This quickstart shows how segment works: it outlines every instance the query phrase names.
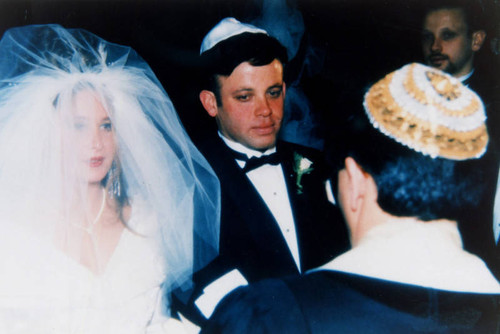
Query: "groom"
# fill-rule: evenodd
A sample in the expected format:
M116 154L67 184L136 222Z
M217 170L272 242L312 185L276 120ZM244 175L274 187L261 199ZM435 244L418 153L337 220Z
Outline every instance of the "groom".
M264 280L236 290L222 300L201 333L239 333L497 333L500 325L500 285L480 258L463 250L457 222L464 211L477 209L485 179L476 170L488 142L484 112L477 96L454 79L439 71L419 64L411 64L386 76L366 93L363 105L358 102L357 107L347 106L353 115L342 127L343 146L334 152L332 159L332 178L342 211L349 227L353 248L314 271L301 276ZM438 117L446 113L448 117Z
M217 301L236 286L268 278L302 273L326 262L348 248L347 232L340 211L328 201L326 189L326 177L321 155L317 151L290 143L277 141L283 115L286 87L284 80L284 65L287 59L285 47L261 29L230 18L223 20L206 35L201 46L201 59L207 71L207 84L199 95L201 103L209 115L215 118L219 131L201 144L199 148L213 168L220 180L222 197L220 247L220 255L213 263L195 276L196 291L189 302L194 302L205 318L209 316Z

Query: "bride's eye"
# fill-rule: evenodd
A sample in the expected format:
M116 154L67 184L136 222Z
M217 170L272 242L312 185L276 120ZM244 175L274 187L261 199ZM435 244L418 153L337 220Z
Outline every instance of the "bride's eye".
M112 131L112 123L110 122L105 122L107 123L103 123L101 126L101 128L102 128L106 131Z

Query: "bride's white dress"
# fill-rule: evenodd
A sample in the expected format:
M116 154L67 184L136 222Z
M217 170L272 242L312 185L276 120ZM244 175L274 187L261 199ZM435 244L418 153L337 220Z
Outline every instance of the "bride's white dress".
M160 255L152 246L151 240L124 229L119 242L103 273L98 276L63 253L49 242L45 242L35 234L16 227L17 233L9 229L0 236L0 333L147 333L160 331L167 320L161 310L161 285L165 275L165 269Z

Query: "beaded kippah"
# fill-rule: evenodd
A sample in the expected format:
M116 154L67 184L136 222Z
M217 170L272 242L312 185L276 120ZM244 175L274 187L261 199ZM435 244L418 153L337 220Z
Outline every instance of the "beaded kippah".
M365 110L373 126L386 135L400 143L416 151L434 158L439 157L455 160L463 160L477 158L483 155L486 150L488 139L488 135L485 124L486 118L483 103L476 93L466 87L457 79L439 70L416 63L407 65L396 71L389 74L371 87L365 96L364 103Z

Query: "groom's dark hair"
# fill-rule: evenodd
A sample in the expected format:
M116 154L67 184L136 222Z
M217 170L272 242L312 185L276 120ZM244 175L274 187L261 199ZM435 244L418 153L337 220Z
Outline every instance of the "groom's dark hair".
M210 49L202 53L200 57L205 79L203 90L204 89L211 91L215 94L218 105L221 105L220 93L219 76L229 76L237 66L244 62L248 62L253 66L262 66L270 64L274 59L278 59L283 65L288 61L286 48L282 46L278 40L263 33L252 33L246 32L227 39L218 43Z

